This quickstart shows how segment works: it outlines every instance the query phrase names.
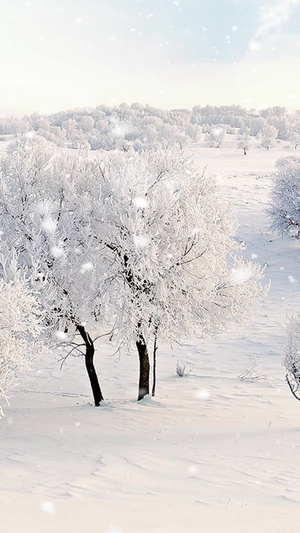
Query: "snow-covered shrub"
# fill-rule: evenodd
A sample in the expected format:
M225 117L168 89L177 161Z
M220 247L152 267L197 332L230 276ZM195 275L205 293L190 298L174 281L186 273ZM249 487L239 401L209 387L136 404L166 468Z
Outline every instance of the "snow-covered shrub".
M245 381L252 382L266 379L266 376L262 375L260 375L260 366L259 362L255 356L254 355L254 360L253 364L249 367L244 370L238 377L241 381Z
M268 211L271 219L272 227L279 232L284 232L295 238L299 239L300 235L300 158L291 156L279 159L276 164L277 171L273 176L274 185L272 190L271 203Z
M186 370L186 366L184 365L178 361L177 360L176 367L176 373L179 377L183 377L189 375L191 373L192 369Z

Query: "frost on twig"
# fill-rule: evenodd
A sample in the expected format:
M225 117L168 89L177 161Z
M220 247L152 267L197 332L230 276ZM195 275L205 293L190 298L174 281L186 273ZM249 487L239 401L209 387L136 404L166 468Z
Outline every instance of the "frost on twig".
M191 367L189 370L186 370L186 366L180 363L180 361L177 361L176 368L176 373L179 377L183 377L189 375L191 373L192 369Z
M29 284L26 278L26 271L22 272L17 268L17 252L7 250L2 243L1 247L0 262L0 399L4 399L8 404L8 399L7 394L13 385L18 372L24 372L29 370L32 362L38 353L45 349L42 340L43 329L42 325L43 313L34 293L30 291ZM0 406L0 418L3 413Z
M253 382L255 381L266 380L266 376L262 375L261 376L259 372L260 370L260 365L255 356L254 358L254 362L252 366L248 368L242 373L237 377L242 381L248 381Z

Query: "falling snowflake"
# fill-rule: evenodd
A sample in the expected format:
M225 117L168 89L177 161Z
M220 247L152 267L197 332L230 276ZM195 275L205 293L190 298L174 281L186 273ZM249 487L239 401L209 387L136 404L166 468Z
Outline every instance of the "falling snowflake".
M63 248L58 246L53 246L51 250L54 257L59 258L59 257L63 257L65 255L64 252Z
M210 392L206 389L200 389L196 391L196 397L199 399L207 400L210 396Z
M245 268L232 269L231 276L231 282L235 285L240 285L246 282L251 278L252 274L252 272L250 268L244 267Z
M198 467L196 465L192 465L190 466L189 466L188 470L191 475L193 475L197 474L198 470Z
M32 130L30 132L29 130L26 134L26 137L29 139L33 138L36 134L36 132Z
M200 228L198 227L193 227L191 231L192 235L198 235L200 231Z
M137 248L145 248L149 243L149 237L145 235L138 235L134 236L134 243Z
M46 217L42 222L41 226L44 231L49 234L54 234L56 230L57 222L53 219L50 217Z
M55 334L56 338L61 341L65 340L67 337L67 333L64 332L59 330Z
M249 42L249 47L248 47L250 51L257 51L261 49L261 44L259 42L255 41L254 41L250 43Z
M55 507L53 502L49 501L46 501L41 504L41 508L45 513L53 515L54 513L55 515Z
M85 272L93 270L94 267L92 263L90 262L86 262L88 263L84 263L81 267L80 273L81 271L81 273L85 273Z
M144 209L144 208L148 207L148 202L145 198L141 197L135 197L133 200L134 205L139 208Z

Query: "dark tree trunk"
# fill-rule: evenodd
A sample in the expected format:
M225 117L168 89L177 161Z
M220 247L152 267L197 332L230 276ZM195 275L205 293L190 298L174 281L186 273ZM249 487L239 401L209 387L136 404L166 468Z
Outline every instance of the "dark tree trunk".
M157 346L157 336L156 334L154 339L153 358L153 378L152 393L152 397L156 396L155 395L156 387L156 371L157 355L156 357L158 347Z
M140 334L139 339L136 343L137 348L139 357L139 384L138 397L138 401L142 399L149 394L149 382L150 368L148 352L146 344L144 338Z
M92 390L95 404L95 406L99 406L101 401L104 399L101 391L96 372L93 362L94 354L95 351L93 342L90 336L82 325L78 325L77 328L84 342L86 347L85 362L86 367Z
M297 392L297 387L295 388L294 389L289 379L288 374L286 376L286 380L291 391L294 397L299 401L300 401L300 397L298 395L297 397L296 390Z
M248 155L247 154L246 148L242 149L244 150L244 155Z

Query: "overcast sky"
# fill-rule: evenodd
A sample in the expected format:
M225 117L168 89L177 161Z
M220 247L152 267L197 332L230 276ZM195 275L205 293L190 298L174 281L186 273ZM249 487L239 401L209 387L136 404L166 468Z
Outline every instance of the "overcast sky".
M191 107L196 104L205 105L239 104L248 108L272 105L284 105L290 109L300 108L300 5L298 0L54 0L2 0L0 24L0 113L28 113L34 110L47 113L70 108L112 104L139 102L166 108Z

